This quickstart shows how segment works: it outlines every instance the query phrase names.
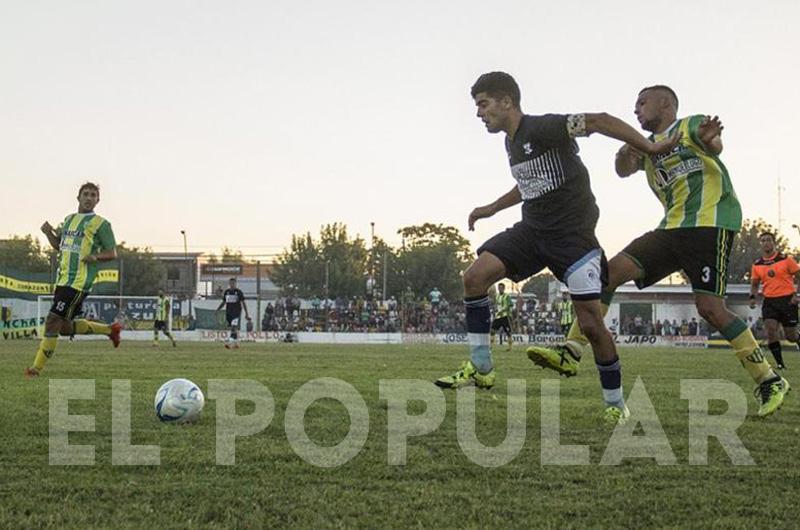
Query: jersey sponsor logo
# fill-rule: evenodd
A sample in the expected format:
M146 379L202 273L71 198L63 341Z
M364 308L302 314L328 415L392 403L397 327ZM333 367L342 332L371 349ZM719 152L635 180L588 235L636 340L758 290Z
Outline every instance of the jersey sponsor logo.
M511 167L512 174L516 181L523 200L535 199L560 187L564 182L564 171L556 151L552 149L535 158L516 164Z
M702 171L703 167L702 161L697 158L682 161L667 169L660 164L655 167L655 183L659 190L669 186L677 179L686 176L695 171Z

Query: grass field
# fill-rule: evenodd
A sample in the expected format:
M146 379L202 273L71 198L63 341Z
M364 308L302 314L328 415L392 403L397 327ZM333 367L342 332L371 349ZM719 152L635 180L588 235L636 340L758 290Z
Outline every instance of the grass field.
M107 342L62 342L40 380L22 380L22 368L31 362L36 344L25 340L0 343L0 528L87 527L333 528L491 527L495 528L566 527L795 527L798 523L800 408L793 393L778 414L763 421L756 418L751 383L729 350L622 349L624 382L629 390L637 375L642 378L677 460L677 465L657 465L652 458L627 459L617 466L598 465L612 432L600 423L599 383L595 367L585 365L579 377L561 380L561 443L590 445L590 466L549 466L540 461L540 386L543 379L557 379L529 362L522 349L494 354L499 376L494 390L477 392L478 437L486 445L500 444L506 433L506 378L527 379L527 434L523 450L510 464L488 469L470 462L458 447L455 393L446 392L446 418L434 432L409 439L406 466L387 465L387 405L378 396L379 379L432 379L452 370L467 355L465 346L325 346L294 344L246 344L238 351L227 351L217 344L181 344L176 348L129 342L114 351ZM342 379L360 391L369 409L369 436L361 452L346 464L333 468L315 467L296 455L287 440L283 417L288 400L304 382L322 376ZM208 379L254 379L267 386L275 399L275 416L264 432L237 439L235 466L215 465L215 400L207 399L202 422L189 426L160 424L153 414L153 396L160 384L173 377L189 377L206 390ZM749 416L737 431L757 466L735 466L716 439L709 442L709 465L688 465L688 404L680 398L680 378L723 378L735 383L749 396ZM48 464L48 378L95 379L96 399L70 401L70 414L94 414L96 431L69 434L70 444L94 444L97 463L92 466L57 466ZM160 466L111 466L111 382L112 378L132 381L132 443L160 445ZM309 437L321 445L336 445L350 429L345 406L326 398L309 407L304 424ZM800 358L787 351L788 378L800 373ZM253 407L240 402L236 412L247 415ZM414 414L425 409L416 401L408 409ZM711 412L724 412L725 404L715 402Z

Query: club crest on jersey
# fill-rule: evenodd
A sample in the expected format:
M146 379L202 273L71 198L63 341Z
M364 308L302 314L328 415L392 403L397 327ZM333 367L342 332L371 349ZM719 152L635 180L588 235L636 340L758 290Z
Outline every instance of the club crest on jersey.
M527 143L523 144L523 149L526 155L531 155L533 152L530 141Z

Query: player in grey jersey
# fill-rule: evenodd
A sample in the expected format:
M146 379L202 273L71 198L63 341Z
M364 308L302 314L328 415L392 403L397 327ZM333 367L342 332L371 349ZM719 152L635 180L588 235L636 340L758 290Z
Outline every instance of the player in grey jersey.
M652 143L626 123L605 113L532 116L521 111L519 87L510 75L502 72L492 72L480 76L471 89L478 115L490 133L506 132L506 148L513 176L517 182L511 190L490 204L476 208L469 214L468 225L471 231L476 221L522 202L522 220L507 230L493 237L478 249L478 257L463 274L467 326L471 356L458 371L435 381L439 387L452 388L472 384L482 388L491 388L495 379L489 344L490 316L487 292L490 286L505 277L520 282L547 267L568 286L579 323L593 344L606 406L605 419L612 424L623 420L629 415L622 394L620 365L612 337L604 325L599 297L607 274L605 258L594 233L599 212L589 184L588 172L579 157L575 138L596 132L623 141L647 153L667 152L677 143L677 136L658 143Z

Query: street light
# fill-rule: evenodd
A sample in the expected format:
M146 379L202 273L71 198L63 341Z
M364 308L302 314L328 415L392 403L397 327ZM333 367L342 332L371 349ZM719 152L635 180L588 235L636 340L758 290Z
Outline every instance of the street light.
M184 250L184 255L185 265L187 269L188 277L189 275L188 281L185 285L187 293L188 302L189 316L193 315L192 314L192 307L191 284L194 276L191 271L188 258L188 253L187 236L185 230L181 230L180 232L183 238Z
M794 224L790 225L794 228L798 230L798 233L800 233L800 226L799 226L796 224Z

